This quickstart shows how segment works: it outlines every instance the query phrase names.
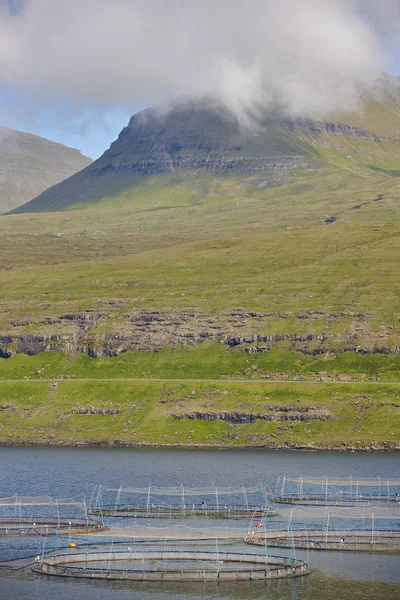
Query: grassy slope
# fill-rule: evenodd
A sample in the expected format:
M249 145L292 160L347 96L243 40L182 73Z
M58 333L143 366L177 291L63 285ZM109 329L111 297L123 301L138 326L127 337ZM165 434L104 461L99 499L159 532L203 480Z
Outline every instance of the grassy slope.
M88 333L88 337L125 329L126 315L139 309L192 310L216 315L223 320L226 311L237 307L271 314L264 325L265 333L328 333L336 336L330 357L314 357L291 351L283 341L267 354L252 356L217 345L203 345L190 350L166 348L155 354L129 352L117 358L99 359L50 353L0 360L0 379L151 377L253 379L268 377L378 379L385 381L400 380L398 355L363 355L339 352L343 334L353 333L355 345L378 346L383 333L393 346L399 346L399 212L400 180L392 175L398 166L397 147L390 142L379 145L331 136L322 144L312 140L303 143L327 166L291 175L289 182L279 186L263 187L264 176L224 176L198 172L136 180L134 187L115 195L120 183L111 183L108 197L58 213L0 217L0 283L1 295L0 334L50 335L54 328L41 322L45 318L87 308L105 309L109 316ZM369 445L373 442L399 442L399 392L393 387L318 384L139 382L99 382L61 381L56 389L47 382L4 382L0 382L1 406L11 406L0 411L0 439L77 441L81 440L199 444L256 445L291 443L322 446ZM168 414L170 403L161 402L166 392L183 409L259 411L262 405L299 402L327 407L338 417L335 421L299 423L277 432L277 423L261 422L245 425L172 419ZM109 407L118 403L123 411L117 415L80 415L67 413L76 407ZM305 320L299 317L315 310L339 315L333 322L317 317ZM360 329L351 315L362 312L367 314L367 325ZM325 226L324 217L336 215L336 223ZM73 333L66 321L62 333Z
M3 442L58 443L166 444L288 447L292 445L306 447L335 448L352 447L361 449L371 447L380 448L397 442L398 410L398 392L393 388L380 386L300 384L287 384L171 382L118 382L68 381L59 383L57 387L45 382L1 383L2 397L1 438ZM309 421L293 423L284 421L259 421L250 424L234 425L221 421L176 420L172 415L191 411L219 412L262 413L278 406L313 407L328 410L333 418L328 421ZM88 408L114 411L118 414L79 414L79 410Z
M279 231L261 235L188 242L160 249L62 263L55 270L53 265L28 266L5 270L0 275L3 307L2 331L16 330L20 333L48 333L51 328L43 324L22 326L17 329L6 324L15 319L33 318L40 322L43 317L91 307L104 308L102 303L118 299L123 305L107 308L108 321L102 323L102 333L127 325L126 312L139 309L187 309L218 313L238 307L265 312L292 313L293 319L269 318L269 330L275 333L296 332L319 333L326 325L317 319L304 323L297 317L309 311L368 313L369 325L364 342L368 345L368 335L378 331L381 325L393 327L393 335L398 336L398 306L399 284L398 257L398 226L395 222L375 225L361 224L337 225ZM64 330L68 334L70 325L65 321Z
M284 342L276 344L268 353L249 355L240 350L231 350L218 344L206 342L200 345L187 348L164 348L155 353L136 351L129 351L118 357L102 357L94 359L86 355L79 354L75 357L54 351L28 356L22 353L0 361L0 380L30 380L89 379L94 380L127 378L216 380L221 379L243 380L241 379L256 380L273 378L288 379L311 379L331 381L366 381L397 382L400 369L400 356L391 354L370 354L364 355L351 352L315 356L307 355L288 349Z

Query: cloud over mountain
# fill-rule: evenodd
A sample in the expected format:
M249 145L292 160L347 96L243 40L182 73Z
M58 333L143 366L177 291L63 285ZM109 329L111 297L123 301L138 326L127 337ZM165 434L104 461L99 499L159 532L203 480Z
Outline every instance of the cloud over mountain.
M21 11L11 14L4 6L0 13L0 81L5 86L22 91L39 109L61 101L79 111L88 105L102 107L150 104L179 96L214 96L221 100L243 121L252 118L261 107L280 105L290 114L319 116L337 110L355 106L360 88L369 87L385 62L385 55L396 38L394 34L399 23L399 2L391 0L298 0L124 0L71 0L64 2L49 0L25 0Z

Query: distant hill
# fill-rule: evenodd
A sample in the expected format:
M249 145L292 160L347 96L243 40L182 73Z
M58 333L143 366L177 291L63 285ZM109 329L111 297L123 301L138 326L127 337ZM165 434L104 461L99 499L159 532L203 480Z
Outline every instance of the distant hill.
M6 212L23 204L35 197L43 191L65 179L87 166L92 162L90 158L84 156L77 150L35 135L14 130L0 127L0 213Z
M243 183L256 178L255 185L268 188L291 181L303 172L320 171L322 175L333 166L338 168L338 178L343 170L350 171L357 175L370 174L391 177L400 174L400 89L396 80L388 82L375 98L367 98L357 114L335 115L326 120L296 119L285 118L278 114L267 114L252 128L244 129L222 108L209 101L188 102L174 105L167 113L155 108L147 109L133 116L118 138L102 156L82 171L47 190L27 204L12 211L17 213L61 210L119 196L123 192L132 191L146 179L174 174L184 181L190 173L198 173L198 178L233 175ZM170 186L166 176L165 187Z

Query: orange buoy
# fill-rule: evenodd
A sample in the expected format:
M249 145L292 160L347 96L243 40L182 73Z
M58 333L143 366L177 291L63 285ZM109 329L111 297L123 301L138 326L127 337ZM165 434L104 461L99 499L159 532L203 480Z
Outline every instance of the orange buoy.
M74 549L76 548L76 544L72 542L68 544L68 548Z
M256 524L256 527L259 528L263 527L263 526L262 522L260 522Z

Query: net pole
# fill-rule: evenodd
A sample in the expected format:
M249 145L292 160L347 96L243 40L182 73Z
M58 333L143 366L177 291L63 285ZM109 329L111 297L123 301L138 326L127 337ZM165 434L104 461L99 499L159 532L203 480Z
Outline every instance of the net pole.
M269 500L267 491L265 486L262 483L261 488L261 496L264 500L265 509L267 507L269 503L268 500ZM260 508L263 508L263 505L261 501L261 505Z
M88 552L89 538L87 534L86 541L86 567L87 569L88 556Z
M56 503L57 519L57 532L60 527L60 516L59 505L59 501L60 500L56 499Z
M67 554L69 546L69 545L71 542L71 522L69 522L68 537L67 547L65 548L64 557L64 569L66 569L67 559Z
M245 487L243 486L242 485L243 491L243 493L245 504L247 511L249 510L248 499Z
M18 497L17 495L15 496L14 507L15 519L17 520L18 518L19 527L21 530L21 525L20 512L18 506Z
M309 528L307 528L307 534L306 553L306 561L309 566L310 560L310 547L311 549L310 535Z
M22 529L22 508L21 499L18 504L19 521L19 525L21 531Z
M277 482L276 481L275 492L275 498L279 497L278 496L278 492L281 479L281 476L279 476Z
M185 516L185 500L184 487L182 483L181 485L181 495L182 509Z
M285 487L285 476L283 476L282 481L281 496L283 499Z
M59 529L57 526L56 535L55 552L56 556L57 555L59 543Z
M118 490L115 506L115 512L117 511L120 499L121 492L122 486L120 486Z
M293 529L292 532L292 556L293 562L295 562L297 557L296 556L295 542L294 538Z
M147 504L147 510L149 510L150 504L151 490L151 486L148 487Z
M371 545L375 544L374 543L375 531L375 515L373 511L372 513L372 517L371 522L372 520L371 535Z
M329 509L327 508L326 524L325 529L325 542L327 545L328 537L329 519L330 513L329 514Z
M294 509L293 507L290 512L289 517L287 531L287 535L289 538L291 527L293 517Z
M93 506L94 496L95 498L97 488L97 484L95 484L95 488L94 486L90 499L89 503L89 507Z
M37 548L37 556L39 560L41 553L41 551L42 541L40 533L40 531L38 528L38 536L39 538ZM36 523L33 523L34 526L36 526Z
M110 573L111 567L111 563L113 550L114 542L114 535L112 538L110 553L110 557L108 563L108 570Z
M88 513L87 508L85 495L83 499L84 511L84 515L86 522L86 524L88 532L89 532L89 524Z
M162 572L165 573L166 567L166 556L165 558L166 547L167 539L165 535L164 542L163 556L162 565Z
M216 550L217 568L217 572L219 575L219 552L218 541L218 537L215 538L216 544Z
M99 485L98 490L97 497L96 501L97 507L100 513L101 513L101 493L102 489L101 485Z
M103 498L102 491L100 494L100 487L99 490L99 504L98 509L99 507L99 513L101 522L103 522Z

